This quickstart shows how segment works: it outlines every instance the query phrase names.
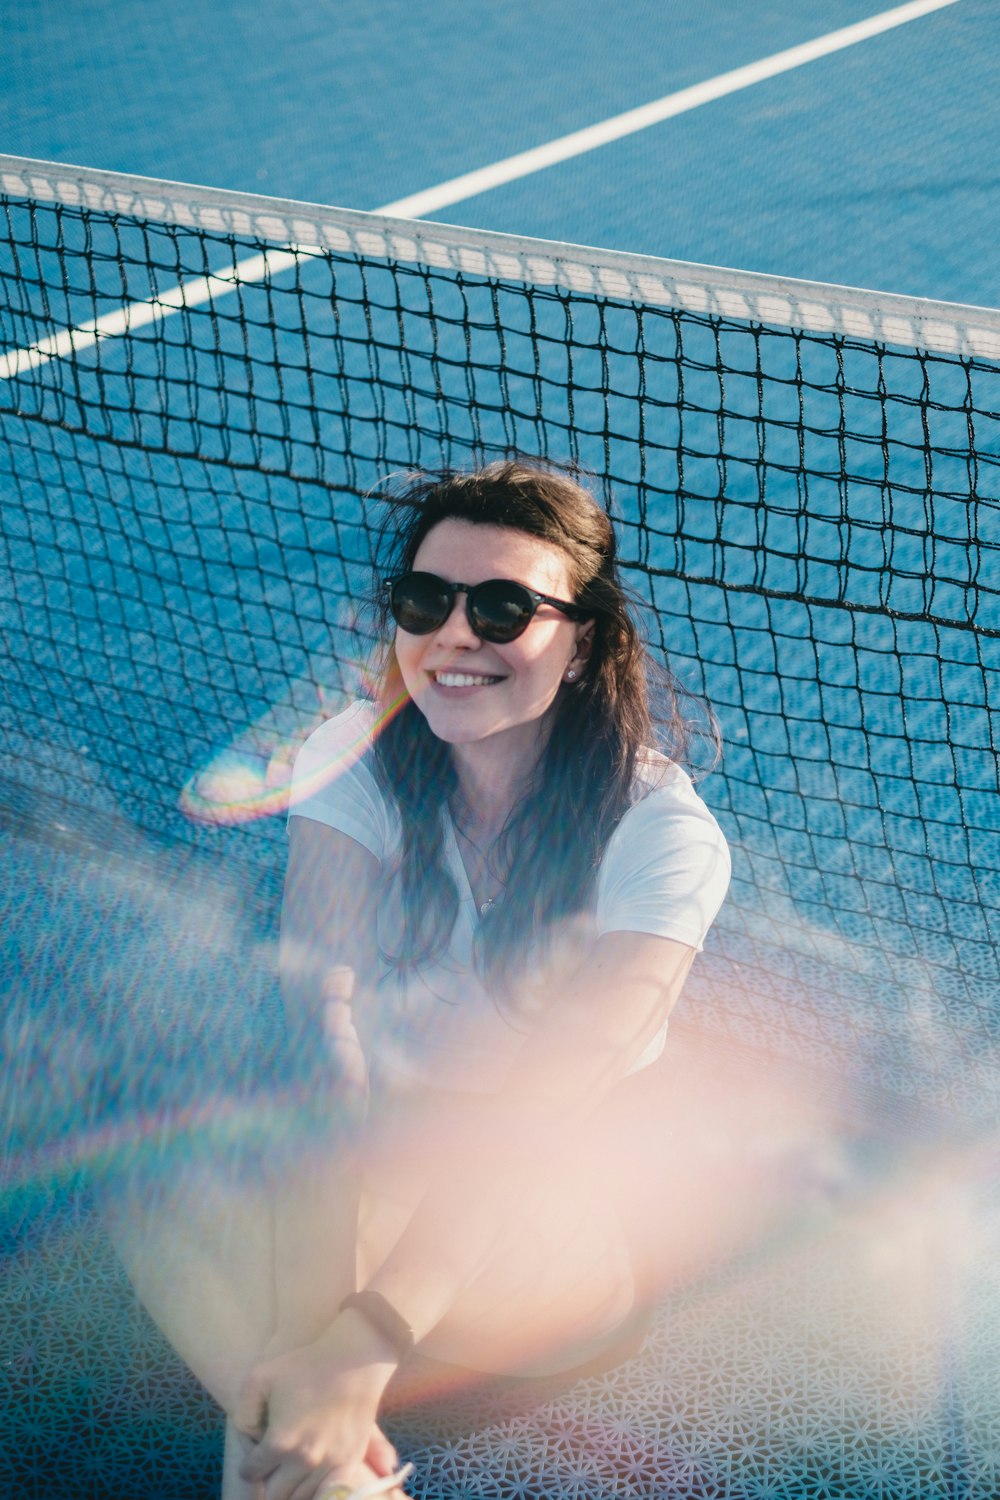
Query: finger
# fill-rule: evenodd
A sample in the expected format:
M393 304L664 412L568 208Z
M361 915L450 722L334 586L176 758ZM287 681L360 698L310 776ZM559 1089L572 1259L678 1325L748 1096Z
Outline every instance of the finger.
M252 1371L245 1380L238 1394L236 1410L233 1414L234 1424L240 1432L256 1439L262 1437L266 1427L267 1417L267 1398L269 1383L263 1371Z
M312 1500L327 1471L323 1469L316 1470L305 1460L296 1455L286 1455L279 1467L274 1471L263 1486L263 1500L290 1500L302 1489L302 1500Z
M399 1487L413 1472L413 1464L406 1464L398 1472L381 1478L377 1477L359 1486L350 1496L350 1500L377 1500L404 1500L410 1500Z
M335 1492L335 1484L332 1477L334 1472L330 1467L322 1467L309 1473L305 1479L294 1490L288 1500L324 1500L324 1497ZM352 1492L354 1487L346 1486L347 1492Z
M360 1044L350 1006L344 1001L330 1001L325 1003L324 1016L325 1036L328 1044L338 1045L342 1050L345 1046L360 1049Z
M378 1477L385 1477L393 1473L399 1466L398 1456L393 1445L377 1425L374 1425L364 1460Z
M239 1471L241 1477L248 1482L261 1482L267 1480L279 1467L286 1456L276 1450L266 1439L255 1445L242 1461Z

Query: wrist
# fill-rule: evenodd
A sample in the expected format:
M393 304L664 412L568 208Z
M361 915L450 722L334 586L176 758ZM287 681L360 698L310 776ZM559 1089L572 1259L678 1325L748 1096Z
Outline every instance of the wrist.
M374 1383L385 1384L401 1363L400 1352L389 1338L372 1324L358 1308L349 1307L339 1311L328 1333L342 1350L346 1344L353 1363L373 1370Z
M401 1363L413 1352L415 1340L413 1330L391 1301L373 1287L348 1294L338 1307L340 1316L350 1311L360 1316L383 1344L391 1347L396 1364Z

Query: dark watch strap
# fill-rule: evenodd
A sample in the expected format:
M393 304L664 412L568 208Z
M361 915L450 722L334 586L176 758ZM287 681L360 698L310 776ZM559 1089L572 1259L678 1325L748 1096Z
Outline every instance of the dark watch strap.
M394 1346L401 1360L405 1359L414 1349L415 1339L413 1331L402 1316L379 1291L368 1289L352 1293L343 1299L339 1307L340 1312L353 1308L361 1313L372 1327Z

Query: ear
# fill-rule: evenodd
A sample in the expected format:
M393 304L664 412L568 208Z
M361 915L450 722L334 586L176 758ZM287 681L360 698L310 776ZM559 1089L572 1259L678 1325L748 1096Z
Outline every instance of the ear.
M585 622L578 627L575 652L568 666L579 672L589 659L593 645L595 621L592 619Z

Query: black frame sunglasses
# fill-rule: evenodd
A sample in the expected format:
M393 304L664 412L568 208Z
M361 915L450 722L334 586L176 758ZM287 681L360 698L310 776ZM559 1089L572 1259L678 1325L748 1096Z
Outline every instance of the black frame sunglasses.
M457 595L464 592L466 599L466 614L470 627L479 639L492 644L506 644L518 638L528 627L541 603L551 604L573 621L586 620L590 614L580 606L537 592L513 580L489 579L474 585L447 581L432 573L415 571L384 580L383 591L387 594L390 611L397 625L408 634L425 635L439 629L451 615Z

